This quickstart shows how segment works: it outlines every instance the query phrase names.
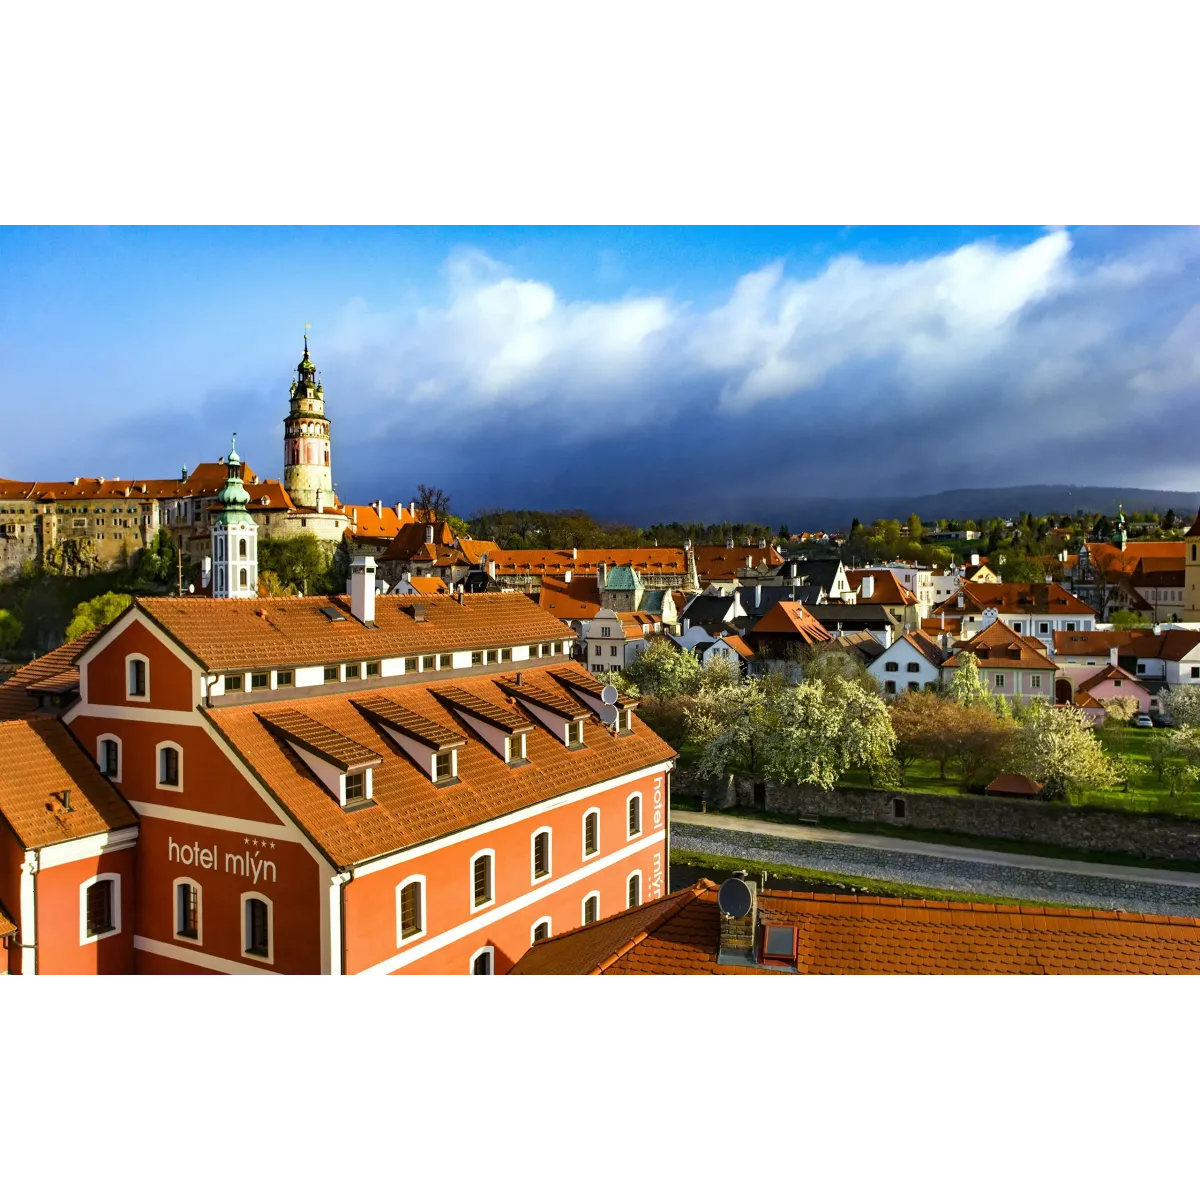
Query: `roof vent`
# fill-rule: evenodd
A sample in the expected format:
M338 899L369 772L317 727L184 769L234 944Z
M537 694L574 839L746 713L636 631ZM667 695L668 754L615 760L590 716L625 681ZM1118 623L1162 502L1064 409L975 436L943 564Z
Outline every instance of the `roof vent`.
M71 788L64 788L60 794L61 804L65 811L69 812L73 811L71 803Z
M425 620L425 605L422 603L414 603L411 610L414 622L422 622Z

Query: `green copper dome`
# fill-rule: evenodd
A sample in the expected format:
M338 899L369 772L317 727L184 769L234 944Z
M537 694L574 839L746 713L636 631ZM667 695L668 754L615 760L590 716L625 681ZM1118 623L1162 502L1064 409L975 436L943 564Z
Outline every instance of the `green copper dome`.
M234 434L228 461L228 478L216 496L221 509L213 517L214 524L222 524L226 525L244 523L249 517L245 506L250 502L250 496L241 480L241 458L237 455L235 446L236 434Z

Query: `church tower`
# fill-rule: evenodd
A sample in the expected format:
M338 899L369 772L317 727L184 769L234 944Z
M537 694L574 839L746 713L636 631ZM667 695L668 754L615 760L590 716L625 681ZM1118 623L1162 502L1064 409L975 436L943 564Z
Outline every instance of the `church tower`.
M303 356L296 369L296 377L291 386L290 410L285 422L285 459L284 484L297 506L319 509L334 503L330 457L330 422L325 416L323 389L310 357L305 333Z
M236 433L229 457L227 479L216 497L220 507L214 513L211 525L213 585L213 598L252 598L258 595L257 566L257 524L245 506L251 499L242 482L241 460L235 449Z
M1184 573L1184 595L1183 610L1180 614L1183 620L1189 622L1200 621L1200 512L1184 536L1185 548Z

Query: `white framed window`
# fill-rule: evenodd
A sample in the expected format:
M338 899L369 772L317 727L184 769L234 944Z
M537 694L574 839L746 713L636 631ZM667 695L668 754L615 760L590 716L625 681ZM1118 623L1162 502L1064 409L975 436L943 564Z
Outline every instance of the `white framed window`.
M397 946L405 945L424 936L427 930L426 915L426 877L422 875L414 875L402 880L396 889Z
M1003 687L1005 684L1005 678L1004 674L996 674L994 678L996 687Z
M242 956L273 965L273 900L258 892L245 892L240 895Z
M533 923L531 927L531 945L536 944L539 940L544 940L552 936L552 922L550 916L543 916Z
M636 870L627 877L626 890L627 908L637 908L642 902L642 870Z
M642 825L642 796L640 792L635 792L627 798L627 841L641 835Z
M549 878L552 874L552 830L548 827L540 827L531 836L531 883L536 884Z
M600 848L600 810L594 807L584 813L582 821L582 856L585 860L598 855Z
M582 904L582 925L590 924L599 920L600 892L594 891L584 897Z
M107 778L114 782L121 782L122 742L118 736L110 733L100 734L97 740L97 760L101 773Z
M183 792L183 759L182 748L175 742L161 742L156 745L155 781L157 789Z
M471 912L474 913L495 903L495 852L489 848L476 853L470 861Z
M477 951L472 955L469 965L469 975L494 975L494 947L488 946Z
M141 654L129 654L125 659L126 697L127 701L149 703L150 695L150 664L148 658Z
M178 877L172 882L173 904L173 924L174 938L188 944L199 946L203 944L203 920L202 885L188 877Z
M117 873L103 873L85 880L80 886L80 944L85 946L121 932L121 876Z

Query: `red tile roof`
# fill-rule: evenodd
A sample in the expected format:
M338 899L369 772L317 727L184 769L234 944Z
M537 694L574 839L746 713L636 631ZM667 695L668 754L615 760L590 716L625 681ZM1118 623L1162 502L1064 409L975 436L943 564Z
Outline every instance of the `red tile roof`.
M27 689L55 681L55 691L78 684L78 668L73 665L75 659L101 631L93 630L22 666L0 684L0 721L16 718L33 712L39 707L36 694L31 695Z
M767 891L759 895L759 917L798 927L798 974L1167 974L1200 972L1200 919L1069 909ZM717 965L720 920L715 883L705 880L682 892L534 945L513 968L516 974L751 974L766 978L784 978L779 972L749 966Z
M449 589L444 579L434 576L410 576L407 582L411 585L415 592L424 595L430 595L449 594Z
M414 519L408 509L401 505L398 509L381 505L378 513L373 505L345 505L344 509L350 520L349 532L352 537L373 540L393 539L403 526L413 523Z
M540 607L562 620L578 619L587 620L595 617L600 608L600 595L597 581L594 575L574 576L569 583L547 576L542 577L539 598Z
M138 817L58 719L45 716L0 722L0 813L25 849L34 849L136 825ZM69 812L61 800L65 790L70 791Z
M908 588L899 582L891 571L886 569L862 570L846 570L846 577L852 589L861 589L864 578L871 577L874 581L873 595L869 597L860 596L864 603L915 606L918 602L916 595Z
M671 761L676 753L635 717L632 735L614 737L586 710L584 749L569 749L536 721L526 737L528 766L509 768L486 741L437 697L446 684L413 684L309 698L279 706L294 709L379 756L382 762L373 768L373 806L344 811L280 736L262 723L277 706L265 703L201 710L204 717L307 832L335 865L347 866L429 841L575 790ZM391 702L440 729L455 729L465 743L458 751L458 784L437 786L399 748L368 710L374 702ZM558 704L577 710L580 704L554 676L570 670L586 675L581 667L522 670L522 692L553 697ZM524 709L511 701L503 685L513 686L516 676L477 676L453 685L524 720Z
M499 550L491 557L496 563L498 575L529 575L563 577L567 571L594 575L602 563L607 567L628 565L644 576L687 575L686 552L681 546L603 549L541 549ZM781 565L783 558L773 546L756 547L694 546L698 575L708 578L729 578L745 568L748 557L755 568Z
M441 521L433 523L433 543L427 543L428 523L422 520L417 520L404 525L400 529L391 543L379 557L379 561L411 561L423 554L427 557L431 556L435 547L454 548L454 535L447 522Z
M1003 622L997 619L969 640L955 642L955 653L942 664L949 669L959 667L958 653L968 651L975 655L981 667L1042 670L1054 673L1057 669L1056 664L1045 654L1044 643L1034 637L1028 637L1018 634Z
M1055 654L1082 655L1094 654L1107 656L1111 647L1116 646L1121 647L1144 636L1144 631L1134 629L1114 630L1064 631L1054 631L1053 636Z
M195 598L137 598L134 606L184 647L205 667L214 671L246 669L254 667L315 665L326 661L378 658L573 639L575 632L522 595L513 593L467 594L462 601L450 596L377 595L374 627L365 626L352 616L348 596L279 597L236 600ZM333 608L346 619L331 622L321 609ZM416 621L414 604L422 607L424 620Z
M1003 613L1067 615L1096 615L1095 610L1074 596L1057 583L1006 583L994 584L973 582L961 585L960 591L936 608L934 613L959 616L964 613L977 614L988 608L994 608ZM957 598L960 593L964 596L964 605L960 609Z
M1089 691L1098 684L1108 680L1118 680L1124 683L1130 683L1142 691L1147 691L1137 677L1121 667L1109 664L1105 666L1095 674L1078 684L1079 691Z
M805 609L800 601L779 601L751 627L750 633L755 636L774 633L798 636L809 644L834 640L833 635ZM853 616L853 605L847 608L847 616Z
M1173 629L1157 634L1143 632L1118 649L1118 657L1158 658L1167 661L1178 661L1195 649L1200 642L1200 631L1193 630Z

